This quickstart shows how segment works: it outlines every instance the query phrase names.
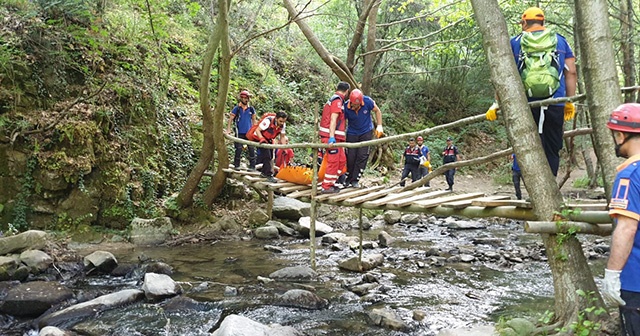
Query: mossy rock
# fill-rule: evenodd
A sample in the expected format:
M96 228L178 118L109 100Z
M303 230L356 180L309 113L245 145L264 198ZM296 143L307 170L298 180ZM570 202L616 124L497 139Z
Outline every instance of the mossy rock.
M535 325L533 323L526 319L522 318L515 318L506 322L507 325L515 331L517 335L523 336L527 336L532 334L535 329Z

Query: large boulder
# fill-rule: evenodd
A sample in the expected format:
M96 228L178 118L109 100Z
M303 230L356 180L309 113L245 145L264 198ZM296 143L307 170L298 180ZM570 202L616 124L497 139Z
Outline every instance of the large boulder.
M324 299L313 293L309 291L300 289L293 289L286 292L282 295L276 298L274 302L275 305L290 307L301 308L305 309L314 310L322 309L328 306L328 300Z
M20 259L22 263L29 267L30 271L37 274L44 271L53 264L53 259L47 254L39 250L28 250L20 253Z
M307 216L304 217L300 217L298 221L299 225L299 230L302 235L309 238L310 234L311 218ZM322 222L316 220L315 224L315 228L316 236L322 236L329 233L333 232L333 228L330 226Z
M339 262L339 268L352 271L359 272L365 272L383 264L384 258L383 254L370 254L362 256L361 265L359 265L359 261L357 256Z
M146 298L151 301L157 301L168 297L172 297L177 295L182 292L182 288L172 278L167 275L163 274L150 273L146 273L144 277L144 283L142 287L145 293Z
M69 299L73 296L73 292L69 289L56 282L35 281L21 284L9 290L0 308L3 313L16 316L39 316L54 305L63 301Z
M31 230L12 236L0 238L0 255L4 255L15 252L21 252L27 250L35 250L45 248L47 234L43 231L34 230Z
M91 271L95 270L102 273L110 273L116 268L118 264L117 260L113 254L109 252L105 251L95 251L89 255L84 258L83 262L85 267Z
M173 229L171 221L169 217L158 217L160 218L150 219L134 218L131 222L131 242L137 245L156 245L165 242Z
M272 212L274 216L283 219L297 220L302 217L306 216L310 216L310 204L292 198L284 197L277 197L274 201Z
M265 336L299 336L304 335L291 327L285 327L277 325L275 326L269 326L239 315L230 315L225 317L217 330L213 332L212 336L254 336L258 335Z
M69 320L86 318L97 314L101 312L135 302L144 298L144 291L136 289L127 289L117 292L101 296L92 300L77 304L56 312L46 315L39 320L39 327L42 328L48 326L58 326Z
M269 276L269 278L282 281L311 281L316 279L318 275L314 270L309 267L305 266L295 266L291 267L286 267L271 273Z

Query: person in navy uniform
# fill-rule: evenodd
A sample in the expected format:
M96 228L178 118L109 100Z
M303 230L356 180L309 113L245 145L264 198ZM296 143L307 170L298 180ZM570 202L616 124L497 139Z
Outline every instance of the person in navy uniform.
M403 153L405 162L403 170L401 177L401 181L399 185L403 187L405 186L405 180L411 173L412 182L416 181L421 178L420 167L420 162L421 152L419 147L417 146L414 138L409 138L409 145L405 148L404 155Z
M511 157L512 165L512 181L514 185L515 193L517 199L520 200L522 199L522 195L520 183L522 178L522 174L515 156L515 154L511 154L510 159Z
M239 95L239 102L232 110L227 125L226 133L231 135L231 127L234 126L234 132L238 138L247 139L246 133L248 132L252 125L257 122L256 112L253 106L249 105L251 94L248 90L242 90ZM242 154L245 149L247 151L249 159L249 169L254 171L256 164L256 156L255 147L245 145L238 143L234 143L235 148L234 165L235 170L239 168Z
M617 305L620 311L621 323L621 336L640 335L640 234L638 227L640 216L640 104L622 104L613 111L606 126L612 131L617 156L626 158L625 162L617 168L617 174L613 186L609 213L614 219L616 224L612 235L610 255L606 266L602 291L603 297L607 303Z
M374 136L378 138L383 135L382 118L382 114L379 108L373 99L365 95L358 89L354 89L350 94L343 108L344 114L347 121L346 140L347 143L354 143L372 140ZM370 146L356 148L350 148L346 150L347 168L347 177L344 186L359 187L359 179L363 171L365 170L369 155ZM375 113L377 127L374 129L372 118Z
M446 141L446 145L442 153L443 159L443 164L451 163L459 160L459 152L457 146L454 145L451 137L448 137ZM454 181L454 177L456 169L454 168L448 170L444 173L448 187L446 190L451 191L453 190Z

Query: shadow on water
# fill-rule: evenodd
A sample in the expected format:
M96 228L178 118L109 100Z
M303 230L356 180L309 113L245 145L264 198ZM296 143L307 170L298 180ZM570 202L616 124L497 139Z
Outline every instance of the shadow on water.
M181 310L166 310L161 304L141 303L101 313L94 318L75 325L72 329L90 335L208 335L221 317L235 312L265 324L275 323L294 327L310 335L435 335L439 329L464 327L474 324L490 324L503 316L513 317L518 316L532 317L543 313L553 305L553 287L548 264L543 261L527 261L508 268L489 262L448 262L440 266L429 265L426 250L436 249L450 253L472 250L478 255L488 251L528 250L540 245L539 236L523 233L521 223L493 224L483 230L452 231L442 226L430 224L416 226L399 224L391 226L373 220L374 228L365 232L365 240L377 240L378 232L385 230L398 239L390 248L377 248L364 253L384 253L385 264L370 272L381 285L377 291L362 298L347 290L346 286L361 280L362 274L343 271L338 268L338 262L358 254L348 248L336 252L328 246L318 245L317 256L318 281L303 284L315 287L316 294L329 300L330 307L320 310L308 310L270 305L271 297L301 285L288 283L261 284L257 279L287 266L309 265L309 240L289 238L271 241L221 241L211 245L192 245L173 247L138 247L134 250L112 251L121 263L138 263L139 257L163 261L174 267L173 279L182 283L188 297L195 300L198 307ZM392 308L412 328L406 332L393 331L373 326L368 317L368 310L383 307ZM139 288L139 281L132 283L108 277L94 279L88 286L100 287ZM480 236L503 238L507 243L500 247L472 244L473 239ZM278 244L285 252L275 253L264 250L264 244ZM426 312L421 322L411 320L415 310ZM229 286L237 289L237 296L224 295ZM345 234L357 236L358 230L348 230Z

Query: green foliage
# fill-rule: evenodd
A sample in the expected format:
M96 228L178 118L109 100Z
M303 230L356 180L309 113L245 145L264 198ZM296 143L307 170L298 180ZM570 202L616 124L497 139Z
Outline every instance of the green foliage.
M571 215L580 213L580 209L576 209L564 208L561 212L556 214L560 216L560 219L556 221L556 225L558 229L558 233L556 235L556 241L555 254L557 259L563 261L567 261L568 257L565 253L560 251L564 243L570 238L575 236L578 231L578 228L574 226L567 227L567 232L561 232L563 227L566 225L566 221Z
M51 226L45 229L62 232L75 232L82 233L86 232L87 226L82 225L87 219L93 217L93 214L89 213L80 216L76 218L73 217L66 212L63 212L56 215Z
M579 289L575 291L581 299L586 301L588 307L581 310L578 314L578 319L570 325L571 334L581 336L591 336L600 335L602 324L599 320L600 317L607 312L605 308L597 306L598 299L594 291L585 292L584 290ZM567 332L566 328L556 329L556 331L565 333Z
M15 204L13 208L12 223L13 227L20 231L26 231L29 227L28 216L31 211L30 199L35 189L35 181L33 175L34 172L37 167L37 160L35 156L31 156L27 161L26 169L21 180L21 184L20 191L16 198Z

